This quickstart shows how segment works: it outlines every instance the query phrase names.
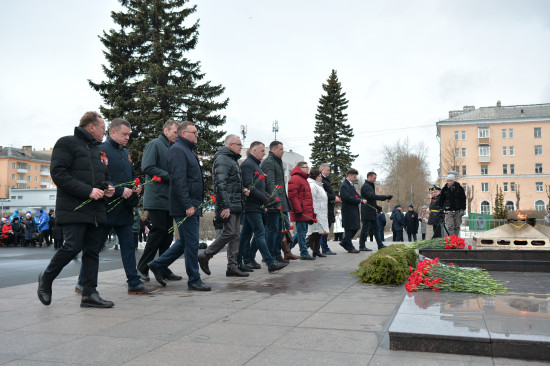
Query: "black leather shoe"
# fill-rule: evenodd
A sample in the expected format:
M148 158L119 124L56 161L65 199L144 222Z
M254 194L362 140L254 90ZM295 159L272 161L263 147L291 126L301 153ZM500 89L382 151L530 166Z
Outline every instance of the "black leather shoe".
M128 287L128 294L146 294L158 291L158 288L154 286L144 285L143 283L139 285L132 287Z
M164 277L158 268L158 267L151 262L148 265L148 266L150 270L154 275L155 278L158 283L165 287L166 285L166 281L165 283Z
M253 259L250 263L246 264L253 269L261 269L261 265L254 260L256 259Z
M253 269L246 264L242 264L238 266L238 269L242 272L253 272Z
M170 275L164 276L164 279L167 281L179 281L183 279L183 277L175 274L173 273L168 274Z
M359 248L360 251L373 251L370 249L365 247L363 248Z
M360 253L360 251L354 248L352 249L351 249L347 252L350 253L355 254Z
M208 265L209 259L204 253L201 253L198 257L198 261L201 269L205 274L210 275L211 275L211 272Z
M108 301L101 298L97 292L95 292L89 295L83 295L82 298L81 302L80 307L84 307L105 308L110 308L114 306L114 304L112 301Z
M309 255L305 256L301 256L300 259L303 260L315 260L316 258Z
M226 276L229 277L248 277L249 275L249 273L243 272L241 271L237 268L227 268L226 272Z
M40 301L45 305L49 305L51 302L51 298L52 294L51 285L50 286L46 286L44 282L42 277L42 273L40 273L38 277L38 285L37 294Z
M387 246L382 244L380 247L377 248L379 249L387 248Z
M275 261L273 264L268 266L268 271L271 272L277 271L282 269L286 267L288 265L284 263L282 263Z
M328 256L320 252L314 252L313 255L313 257L326 257Z
M323 253L323 254L328 255L337 255L337 253L333 252L329 250L329 251Z
M190 284L188 284L188 290L201 291L211 291L211 287L205 284L201 281L197 281L197 282Z

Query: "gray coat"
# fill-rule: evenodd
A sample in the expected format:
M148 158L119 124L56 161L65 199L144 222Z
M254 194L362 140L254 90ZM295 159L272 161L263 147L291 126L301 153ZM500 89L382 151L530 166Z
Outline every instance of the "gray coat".
M283 187L283 189L278 189L275 193L272 198L278 197L283 212L290 212L290 203L286 192L284 178L284 172L282 162L283 161L270 151L268 157L262 162L261 167L262 170L265 175L266 193L271 194L274 190L275 185L279 185ZM268 211L278 211L277 207L272 205L272 207L268 207Z
M155 175L161 178L161 183L152 182L146 185L144 189L143 206L144 210L168 210L169 181L168 166L166 157L170 144L165 135L162 132L159 137L149 142L145 147L142 159L141 169L146 175L146 181L151 180Z

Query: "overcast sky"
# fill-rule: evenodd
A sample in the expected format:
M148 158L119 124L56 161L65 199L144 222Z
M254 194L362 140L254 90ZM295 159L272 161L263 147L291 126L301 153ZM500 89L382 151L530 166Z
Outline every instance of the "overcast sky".
M352 152L360 155L354 165L362 174L377 167L383 146L408 138L412 144L422 141L429 147L431 175L435 178L439 157L435 123L448 117L448 110L461 109L464 105L491 106L501 99L503 105L550 103L550 1L488 1L437 1L383 0L327 1L194 0L199 9L192 20L200 19L199 44L189 57L200 61L207 80L226 87L225 97L230 98L224 130L239 134L241 124L248 126L247 143L258 140L268 143L273 139L272 124L275 119L279 124L278 138L290 149L309 158L318 101L331 70L335 69L349 101L348 119L356 134L351 143ZM43 0L14 1L1 0L0 5L1 69L0 110L0 146L50 148L60 136L71 134L81 115L88 110L99 110L102 100L88 85L87 80L102 81L103 46L98 38L102 31L115 27L109 12L121 9L117 0Z

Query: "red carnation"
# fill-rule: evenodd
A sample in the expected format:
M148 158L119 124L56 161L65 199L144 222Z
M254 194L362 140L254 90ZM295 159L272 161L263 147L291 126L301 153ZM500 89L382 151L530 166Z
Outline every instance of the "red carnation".
M157 182L157 183L161 182L161 178L155 175L154 177L153 175L152 181Z
M138 178L136 178L135 181L135 187L139 187L140 183L140 179Z
M353 196L356 198L358 198L358 195Z
M278 203L280 200L277 196L275 199Z
M291 226L290 225L289 230L293 230L294 228L294 226Z
M282 206L279 206L278 209L282 211Z
M468 249L471 250L472 250L472 245L468 245Z
M313 222L316 223L319 221L316 219L314 219Z
M259 172L255 171L254 173L255 175L259 175Z
M265 179L265 175L259 175L259 180L264 180Z
M210 198L214 204L216 201L216 197L212 195L211 194Z

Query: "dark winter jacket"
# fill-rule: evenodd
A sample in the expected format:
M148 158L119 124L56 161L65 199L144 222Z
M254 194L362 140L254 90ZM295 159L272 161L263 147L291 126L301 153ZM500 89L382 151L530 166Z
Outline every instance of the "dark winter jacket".
M25 223L22 225L24 225L25 233L25 240L32 240L33 236L33 234L37 231L37 227L35 222L32 217L30 219L26 219Z
M291 172L291 177L288 184L288 196L291 208L290 215L290 220L294 222L313 221L315 217L313 206L313 200L310 186L307 180L308 174L303 172L299 166L296 166Z
M359 205L362 199L359 195L355 189L354 185L345 178L341 185L340 190L340 197L342 201L342 205L341 209L343 225L344 229L352 231L360 229L360 218Z
M231 214L240 214L243 210L242 200L244 195L242 194L243 184L241 176L241 172L238 161L242 155L237 154L227 147L219 147L214 156L213 167L213 172L214 194L216 197L215 209L216 215L218 218L222 210L229 208Z
M105 142L98 147L106 154L107 164L113 185L117 185L135 181L136 175L129 151L109 136L108 136ZM107 224L115 226L131 226L133 222L133 208L123 204L124 203L116 204L121 200L111 203L121 197L125 188L132 188L133 184L126 184L122 186L115 187L115 193L111 198L107 198Z
M438 201L438 197L431 199L431 201L429 206L430 214L429 212L428 224L431 225L436 225L440 223L440 215L443 215L438 212L439 208Z
M402 212L396 208L395 207L390 217L392 221L392 231L402 231L405 226L405 221L404 216Z
M195 207L195 216L202 216L202 209L196 208L204 202L204 186L202 169L197 154L192 150L196 145L180 136L178 136L177 140L170 148L167 155L168 171L170 180L169 197L169 210L172 217L185 217L187 209Z
M377 205L376 201L381 201L386 199L386 196L382 195L376 195L375 190L375 186L373 182L365 181L361 189L361 196L367 200L367 204L361 204L361 220L376 220L376 213L380 210Z
M387 222L385 213L380 212L378 213L377 214L377 221L379 229L379 230L383 231L383 230L385 227Z
M111 180L108 169L101 157L97 141L91 134L81 127L75 127L74 135L60 138L56 143L53 150L51 160L51 177L57 187L56 210L57 224L75 224L79 223L90 224L105 224L106 216L105 199L93 200L77 210L74 209L88 199L93 188L106 189Z
M282 208L282 212L289 212L291 206L285 188L285 180L284 171L281 159L277 157L271 150L268 155L261 164L261 169L264 173L266 177L265 181L266 187L266 191L269 195L273 193L273 198L277 197ZM268 211L279 211L277 206L271 205L268 209ZM274 192L275 184L284 188Z
M170 142L162 132L157 138L149 142L145 147L142 158L141 169L145 174L146 182L150 181L155 176L161 177L161 183L151 182L144 187L143 206L144 210L168 210L169 180L167 154L170 147Z
M19 223L19 221L16 223L12 223L12 229L15 235L21 235L24 233L24 229L23 225Z
M244 160L240 167L242 175L243 183L243 187L250 187L253 181L256 182L245 202L244 212L265 212L265 208L260 207L263 205L268 208L275 208L280 206L275 204L267 205L271 201L267 198L269 194L266 190L266 179L259 180L259 176L264 174L260 166L260 162L252 155L248 155L247 159ZM259 174L255 174L257 171Z
M326 177L322 175L322 184L328 198L328 222L329 226L333 223L335 222L335 216L334 212L335 204L335 199L337 195L334 191L329 177Z
M451 187L447 183L442 189L438 199L438 205L446 211L457 211L466 209L466 198L464 190L462 186L457 181Z
M419 221L418 213L417 212L413 210L414 211L408 211L405 215L405 222L406 232L411 234L414 233L418 233Z

